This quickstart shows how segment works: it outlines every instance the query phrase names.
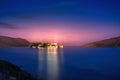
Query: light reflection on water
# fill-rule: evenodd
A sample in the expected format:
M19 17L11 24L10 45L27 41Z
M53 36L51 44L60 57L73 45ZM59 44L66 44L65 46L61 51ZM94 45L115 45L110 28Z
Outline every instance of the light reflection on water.
M94 80L120 80L120 49L118 48L80 48L66 47L68 48L60 49L40 49L22 48L0 48L0 59L3 60L8 61L12 63L36 77L39 77L40 79L41 80L50 80L50 78L54 80ZM23 67L20 67L21 66Z
M49 48L45 49L41 48L39 50L39 69L38 72L39 70L38 75L39 80L42 76L46 76L42 78L45 78L45 80L59 80L59 72L60 74L59 69L59 62L63 62L63 50L61 49L58 50L57 48ZM59 53L59 57L58 59L58 55Z
M57 77L58 79L59 71L58 58L58 53L57 48L48 48L47 51L47 76L48 74L47 78L50 80L58 80Z
M40 48L38 51L38 63L39 61L38 66L38 79L40 79L43 74L44 66L45 55L44 54L44 49Z

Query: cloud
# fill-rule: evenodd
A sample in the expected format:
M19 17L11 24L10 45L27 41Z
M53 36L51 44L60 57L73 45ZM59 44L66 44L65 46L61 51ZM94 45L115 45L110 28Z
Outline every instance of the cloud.
M0 22L0 28L9 29L16 29L18 28L13 25L8 23Z

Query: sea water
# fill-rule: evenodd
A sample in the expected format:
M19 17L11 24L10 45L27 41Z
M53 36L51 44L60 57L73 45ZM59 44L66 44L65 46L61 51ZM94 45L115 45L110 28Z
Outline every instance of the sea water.
M22 69L28 72L34 76L35 77L42 80L120 80L120 48L89 48L71 47L66 47L62 49L50 48L46 49L40 48L42 49L23 48L0 48L0 60L5 60L10 62L18 66Z

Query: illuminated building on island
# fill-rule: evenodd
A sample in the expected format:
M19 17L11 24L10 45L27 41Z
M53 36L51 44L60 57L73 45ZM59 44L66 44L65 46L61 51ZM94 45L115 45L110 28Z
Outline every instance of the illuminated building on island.
M34 43L29 46L32 48L63 48L64 46L63 45L59 45L56 43Z

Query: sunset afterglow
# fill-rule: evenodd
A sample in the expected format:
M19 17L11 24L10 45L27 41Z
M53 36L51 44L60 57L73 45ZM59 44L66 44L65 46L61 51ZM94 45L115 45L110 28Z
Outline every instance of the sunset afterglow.
M0 0L0 80L120 80L120 22L120 0Z
M31 42L42 42L40 41L47 42L53 42L62 43L66 45L78 45L95 41L109 38L119 36L120 32L120 25L119 21L120 21L118 11L117 13L118 8L119 7L115 4L119 2L114 1L110 2L111 3L105 2L105 6L103 2L99 1L91 2L93 1L87 3L83 1L57 1L54 2L54 0L50 2L43 1L32 1L30 0L29 3L27 1L19 0L21 1L16 1L12 0L14 1L8 1L9 5L4 3L6 3L6 1L3 1L3 5L4 4L1 10L0 16L2 16L0 19L0 35L13 37L17 37L24 38ZM33 2L37 3L35 4L33 4ZM99 7L102 5L104 7ZM17 4L21 4L22 5L17 5ZM111 7L109 10L108 7Z

